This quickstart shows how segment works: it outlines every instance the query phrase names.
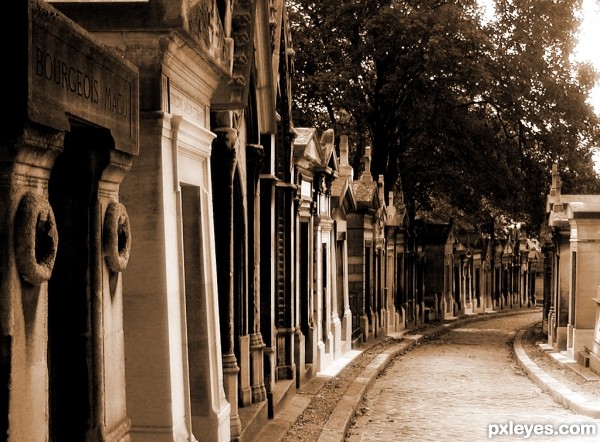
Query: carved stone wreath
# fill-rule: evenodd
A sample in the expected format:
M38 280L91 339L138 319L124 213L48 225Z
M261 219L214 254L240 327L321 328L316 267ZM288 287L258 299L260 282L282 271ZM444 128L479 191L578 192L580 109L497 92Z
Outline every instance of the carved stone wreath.
M103 247L105 258L107 265L112 272L121 272L127 267L131 246L131 234L129 218L124 205L113 201L107 208L104 220L103 229Z
M39 285L49 280L53 271L58 245L58 235L55 218L51 207L46 197L29 191L23 197L18 206L15 218L15 250L17 267L22 278L27 282L33 285Z

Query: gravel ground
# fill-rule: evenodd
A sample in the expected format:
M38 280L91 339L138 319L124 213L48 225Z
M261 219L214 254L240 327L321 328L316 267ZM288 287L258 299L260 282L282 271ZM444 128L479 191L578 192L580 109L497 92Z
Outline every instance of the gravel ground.
M328 419L347 389L369 364L373 359L393 345L398 344L402 340L388 338L369 347L353 360L337 375L328 380L322 387L304 411L290 428L281 440L283 442L317 442L321 432ZM420 334L439 324L432 323L416 329L410 333L414 334Z
M336 376L328 380L314 397L309 405L290 428L282 440L284 442L317 442L322 430L332 412L347 389L377 355L386 350L391 345L398 343L396 339L387 339L368 348L351 362ZM524 334L522 342L524 350L531 359L547 372L573 390L588 396L600 397L600 381L587 381L576 373L561 366L535 344L544 341L541 326L541 321L531 325ZM422 333L439 324L431 324L413 331L416 335ZM445 332L450 329L444 329L439 333L429 336L422 341L422 345L435 336Z
M288 431L282 440L285 442L317 442L322 430L332 412L347 389L377 355L384 351L392 344L400 341L393 339L389 339L376 344L363 352L348 364L338 375L333 377L327 381L315 396L308 406L298 418L295 423Z

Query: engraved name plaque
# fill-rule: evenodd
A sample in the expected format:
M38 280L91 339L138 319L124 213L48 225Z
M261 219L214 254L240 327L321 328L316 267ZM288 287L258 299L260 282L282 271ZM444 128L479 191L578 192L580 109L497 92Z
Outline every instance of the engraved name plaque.
M110 50L96 42L76 25L55 11L37 2L32 2L31 27L31 36L29 48L29 68L30 90L28 111L30 120L62 130L69 130L69 117L80 119L110 130L115 142L117 149L137 155L138 145L139 118L138 105L138 72L136 67Z

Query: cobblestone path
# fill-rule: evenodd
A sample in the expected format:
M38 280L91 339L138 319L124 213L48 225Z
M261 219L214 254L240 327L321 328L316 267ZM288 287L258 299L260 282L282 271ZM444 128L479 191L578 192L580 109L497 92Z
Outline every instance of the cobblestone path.
M416 348L392 362L372 386L346 436L346 442L373 441L458 441L463 442L495 440L500 441L529 440L534 441L574 441L579 442L600 441L600 420L578 415L557 404L528 378L513 357L511 343L516 332L539 320L539 312L535 313L495 318L476 322L452 330ZM595 435L582 436L585 431L594 431Z

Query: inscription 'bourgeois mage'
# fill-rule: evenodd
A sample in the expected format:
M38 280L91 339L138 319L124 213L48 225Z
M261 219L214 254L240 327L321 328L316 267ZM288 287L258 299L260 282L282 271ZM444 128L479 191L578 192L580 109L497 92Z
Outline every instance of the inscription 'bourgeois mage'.
M99 80L93 74L89 74L46 51L38 47L35 56L35 68L36 76L40 77L73 94L93 104L102 106L107 111L126 118L128 114L129 100L122 94L113 90L110 86L106 85L103 90L103 95Z

